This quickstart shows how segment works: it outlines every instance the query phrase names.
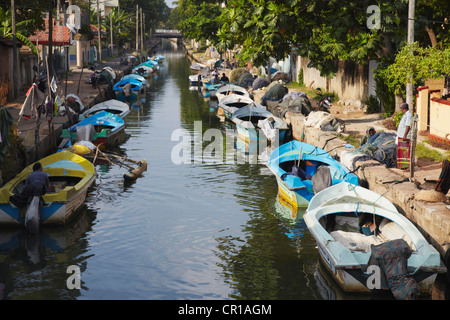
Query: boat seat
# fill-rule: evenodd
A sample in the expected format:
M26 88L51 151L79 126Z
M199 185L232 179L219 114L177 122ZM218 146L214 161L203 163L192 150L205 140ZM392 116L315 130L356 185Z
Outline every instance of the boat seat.
M329 232L333 239L339 242L343 245L349 249L353 251L357 251L370 252L372 245L378 245L384 242L378 237L373 235L367 236L361 233L355 232L348 232L340 230Z

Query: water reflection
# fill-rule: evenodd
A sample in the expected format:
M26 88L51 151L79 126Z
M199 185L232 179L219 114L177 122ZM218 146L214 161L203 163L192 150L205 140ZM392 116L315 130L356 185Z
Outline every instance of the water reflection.
M89 194L84 211L71 225L58 231L50 230L30 246L22 235L11 235L0 233L5 240L0 253L0 283L4 283L7 299L287 299L320 299L337 297L336 294L323 293L324 282L318 276L318 255L314 240L303 223L302 212L293 210L275 198L278 184L264 162L271 149L257 147L257 151L242 141L215 116L215 103L204 99L198 92L189 90L188 81L190 62L182 52L163 52L167 61L161 66L157 79L153 79L144 105L134 109L125 120L130 138L114 152L136 160L146 159L150 165L143 176L129 184L122 179L126 168L106 163L95 164L98 175L95 188ZM211 128L223 135L223 161L213 162L211 157L177 165L171 160L171 152L178 142L171 140L172 133L180 128L188 136L203 135ZM68 265L77 265L81 268L82 289L68 290L66 284ZM201 146L202 151L212 142L203 139ZM195 122L201 122L201 130L195 131Z
M0 295L4 299L75 299L80 296L80 290L67 288L66 282L69 276L66 269L71 265L77 265L83 273L86 268L89 257L86 253L87 247L86 233L90 230L96 213L84 206L72 223L64 227L50 227L42 228L38 234L31 235L21 228L9 230L2 229L0 235ZM80 286L84 287L83 280Z

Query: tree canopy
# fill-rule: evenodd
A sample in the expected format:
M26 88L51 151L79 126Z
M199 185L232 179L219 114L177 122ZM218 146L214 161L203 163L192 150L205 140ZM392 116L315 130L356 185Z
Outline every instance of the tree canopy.
M209 40L219 48L232 48L236 45L242 46L241 59L245 61L252 61L256 66L265 65L270 57L280 60L288 56L294 47L298 48L299 54L309 59L309 66L318 69L322 76L333 77L337 69L337 63L339 59L351 60L363 65L370 59L379 59L396 53L406 44L408 7L408 0L379 1L367 0L230 0L224 2L225 6L221 7L217 2L209 0L180 0L173 11L172 22L178 20L176 26L189 38L197 40ZM415 26L415 34L421 46L445 45L449 40L450 1L446 0L417 0ZM370 18L379 19L379 26L369 27ZM368 8L375 5L378 10L375 16Z

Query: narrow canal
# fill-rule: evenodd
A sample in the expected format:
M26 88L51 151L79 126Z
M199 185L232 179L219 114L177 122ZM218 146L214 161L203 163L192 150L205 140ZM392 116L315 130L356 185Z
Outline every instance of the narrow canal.
M145 175L132 184L125 185L122 175L127 169L105 164L95 166L98 173L96 184L89 194L85 207L73 223L64 228L45 229L33 240L18 231L0 231L0 279L5 299L275 299L334 299L343 297L334 286L326 285L326 274L321 270L315 242L301 219L286 219L292 213L276 199L277 185L274 177L263 163L251 161L208 161L204 158L177 164L181 152L176 152L183 141L194 144L195 138L203 135L210 129L217 129L226 136L223 125L215 115L212 105L196 92L189 89L190 62L182 50L161 52L166 60L147 95L147 101L141 109L136 109L126 118L128 139L117 151L135 160L147 159L149 167ZM81 288L68 288L67 279L73 274L67 270L70 265L80 268ZM227 155L238 157L240 151L226 149ZM205 150L211 142L203 141L201 148Z

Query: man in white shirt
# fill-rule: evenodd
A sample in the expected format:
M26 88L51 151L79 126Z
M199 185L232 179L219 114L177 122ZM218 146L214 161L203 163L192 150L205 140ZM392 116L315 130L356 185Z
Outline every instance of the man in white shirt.
M403 115L398 126L397 133L396 144L397 142L397 168L404 169L409 168L410 145L411 133L410 131L412 118L412 114L407 103L403 103L400 108Z

